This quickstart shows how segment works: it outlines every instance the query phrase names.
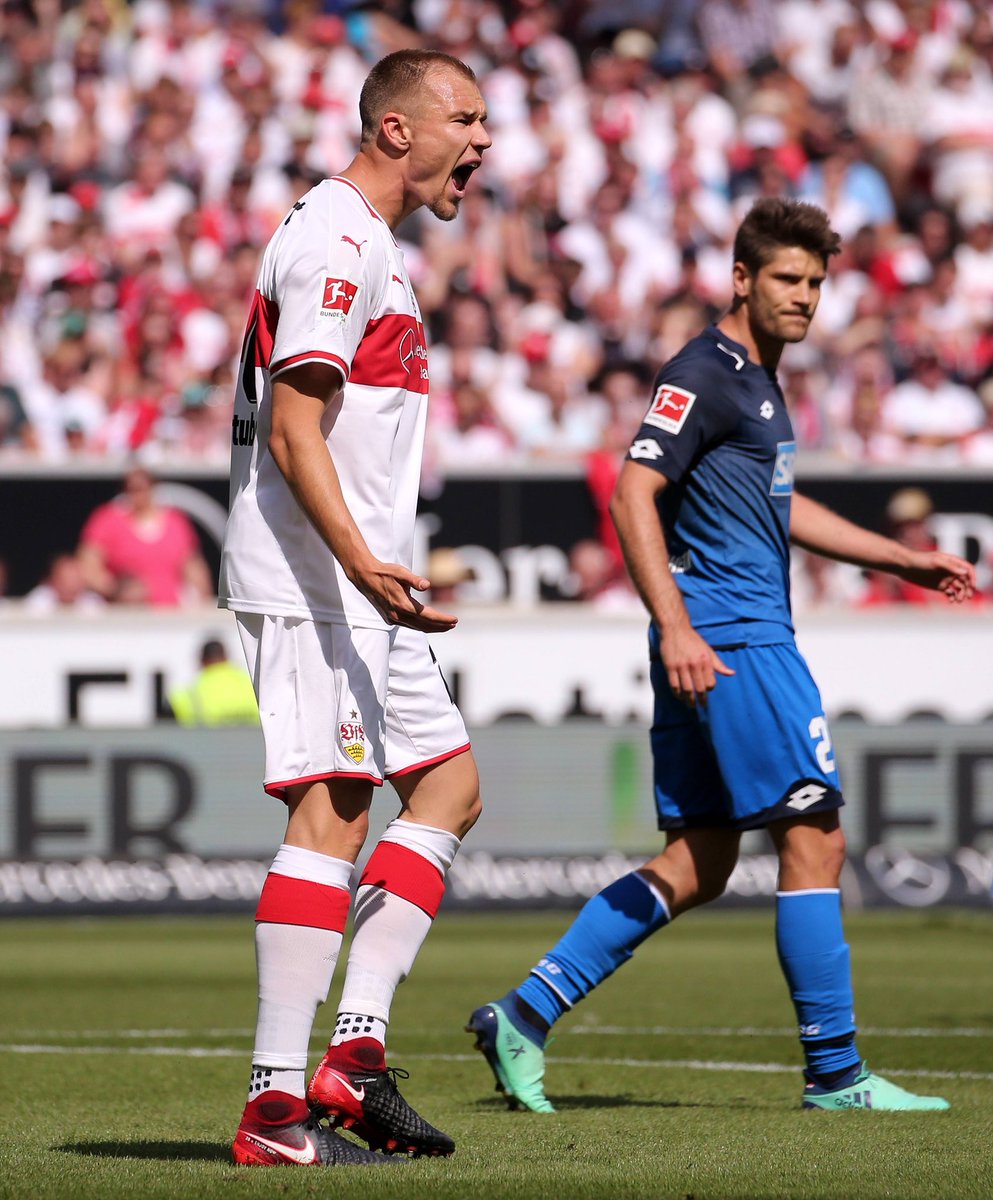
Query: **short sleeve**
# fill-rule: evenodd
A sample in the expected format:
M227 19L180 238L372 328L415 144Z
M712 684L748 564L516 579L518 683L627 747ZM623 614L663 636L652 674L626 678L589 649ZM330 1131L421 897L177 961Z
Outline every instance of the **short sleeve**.
M727 383L713 365L697 359L686 361L678 357L662 367L654 382L651 400L641 426L625 458L643 463L665 475L671 482L677 482L706 449L731 433L739 422L738 407L727 393Z
M356 229L354 236L342 232L315 217L302 223L294 239L284 241L274 267L274 298L279 309L269 372L272 378L290 367L306 361L329 361L348 378L354 355L369 322L381 306L383 257L380 240L369 236L368 228Z

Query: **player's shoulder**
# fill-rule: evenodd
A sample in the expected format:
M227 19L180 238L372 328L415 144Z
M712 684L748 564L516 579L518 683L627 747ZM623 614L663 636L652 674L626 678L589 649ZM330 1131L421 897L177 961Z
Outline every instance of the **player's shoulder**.
M710 388L723 390L734 382L746 368L748 362L746 350L736 342L724 336L716 326L709 325L695 337L689 340L676 355L663 365L659 373L659 381L680 382L691 379Z

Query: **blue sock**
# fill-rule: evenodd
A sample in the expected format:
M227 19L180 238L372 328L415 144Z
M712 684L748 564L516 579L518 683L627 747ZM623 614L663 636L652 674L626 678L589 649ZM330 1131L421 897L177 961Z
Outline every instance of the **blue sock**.
M846 1086L845 1076L859 1067L860 1059L856 1047L849 949L844 939L839 890L834 888L778 893L776 903L776 940L779 959L790 990L800 1029L800 1038L806 1061L808 1077L825 1086Z
M642 876L633 872L615 881L587 902L561 940L536 965L527 979L511 994L526 1007L523 1016L517 1008L517 1017L532 1028L520 1028L535 1040L533 1031L535 1015L549 1027L629 958L642 941L670 920L667 906Z

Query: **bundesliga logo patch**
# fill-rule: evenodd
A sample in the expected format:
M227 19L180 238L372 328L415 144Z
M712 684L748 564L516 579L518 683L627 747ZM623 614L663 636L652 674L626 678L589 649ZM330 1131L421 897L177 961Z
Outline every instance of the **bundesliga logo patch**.
M343 749L356 764L360 764L363 760L365 755L365 737L363 725L356 721L347 721L341 723L339 727L339 736Z
M346 280L331 278L325 278L324 292L321 311L325 313L332 312L348 313L358 290L357 286Z
M696 398L696 394L674 385L662 384L656 392L651 405L644 419L645 423L655 426L670 434L677 434L683 426Z

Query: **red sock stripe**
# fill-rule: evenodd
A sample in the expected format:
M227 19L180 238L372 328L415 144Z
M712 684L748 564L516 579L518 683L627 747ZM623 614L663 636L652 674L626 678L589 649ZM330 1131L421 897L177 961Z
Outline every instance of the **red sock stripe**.
M436 915L445 891L444 877L434 865L420 854L404 846L390 842L381 842L376 847L361 876L360 885L377 886L408 901L421 909L432 918Z
M341 932L345 930L350 904L350 892L339 888L270 872L267 876L257 906L256 921L272 923L304 926Z

